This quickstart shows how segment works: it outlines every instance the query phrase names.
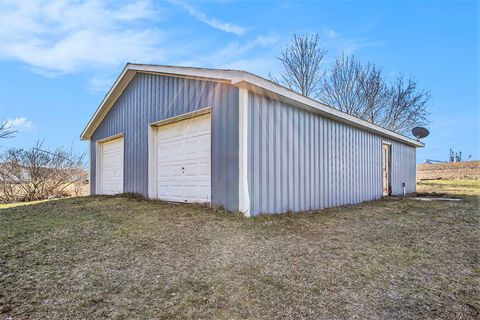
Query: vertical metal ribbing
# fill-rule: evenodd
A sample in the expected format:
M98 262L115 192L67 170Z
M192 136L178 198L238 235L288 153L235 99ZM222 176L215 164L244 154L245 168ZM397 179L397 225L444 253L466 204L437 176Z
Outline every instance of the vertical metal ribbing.
M381 194L381 144L382 138L376 135L308 112L281 102L254 95L249 101L252 105L251 128L250 146L252 157L249 176L252 181L252 213L257 214L261 212L284 212L288 210L306 210L358 202L378 198ZM400 179L412 180L413 173L411 173L413 148L400 144L401 146L392 146L392 162L394 167L392 171L392 183Z
M272 208L274 208L274 212L281 212L281 189L282 185L281 178L281 173L280 168L282 164L282 160L280 156L279 159L275 159L277 155L281 155L280 147L281 127L281 122L280 113L282 109L280 107L276 106L273 111L274 115L271 122L273 134L274 146L274 150L272 154L272 160L274 172L273 174L274 182L274 193L272 197Z
M291 205L292 210L298 210L298 183L297 179L298 173L298 145L296 132L298 131L298 110L292 108L292 131L290 132L292 139L291 143L292 147L291 151L292 155L292 183L291 181L292 187L292 195L293 193Z
M286 211L291 210L290 205L292 202L292 188L293 188L292 184L291 175L292 171L291 166L291 154L292 156L291 147L291 142L290 144L291 138L291 107L285 108L284 116L285 132L285 136L284 143L282 143L283 147L283 151L286 153L284 157L285 161L284 163L285 171L284 175L286 180L284 206L283 210Z
M238 205L228 193L236 192L234 187L238 174L232 168L230 160L236 158L235 154L222 147L228 141L227 145L232 144L237 138L237 130L236 111L238 107L232 99L232 91L239 90L226 84L148 74L137 73L115 103L93 134L91 151L96 141L123 132L125 136L124 174L124 191L129 192L135 192L148 196L148 147L147 130L150 123L197 109L212 106L214 114L219 113L220 117L212 116L212 118L220 118L227 124L223 127L219 125L221 121L212 124L212 141L219 142L211 149L220 150L225 149L224 153L220 152L217 156L218 171L212 171L212 176L216 176L222 185L215 194L221 205L233 209ZM91 162L95 163L95 151L91 156ZM92 169L92 180L95 176L95 169ZM201 86L210 90L200 90ZM218 105L218 101L222 101L222 105Z
M323 140L322 138L323 143L321 152L322 152L320 156L322 160L322 196L323 194L322 201L322 208L326 208L328 205L328 175L327 171L328 165L328 122L326 118L322 118L322 134Z
M357 162L358 164L357 157L357 131L353 129L352 136L352 166L352 203L357 203L357 181L358 173Z
M320 127L320 118L316 116L313 120L313 152L312 156L314 161L313 167L314 175L314 188L312 193L313 195L313 208L320 208L321 205L320 188L321 175L320 164L321 142Z
M375 158L373 146L374 140L374 135L370 133L369 138L369 144L370 164L370 170L369 168L370 174L370 185L369 190L370 194L370 198L369 200L375 199L374 190L374 183L375 179L374 172L374 162Z
M349 142L350 126L349 128L348 126L344 128L344 141L345 151L344 149L345 155L344 163L345 171L344 169L345 179L345 193L344 195L346 204L347 203L351 203L350 194L350 174L351 176L350 167L350 152L349 148L350 144Z
M361 148L360 147L362 157L360 167L361 165L361 181L360 186L361 188L365 188L366 182L366 159L365 140L366 132L362 131L361 134L360 144ZM366 195L364 194L361 197L360 201L363 201L363 199L366 199ZM362 190L362 192L365 193L365 190Z
M268 114L266 99L263 97L261 101L262 107L262 119L263 123L262 132L262 136L263 150L267 152L262 152L262 175L263 181L266 181L268 183L262 183L261 187L262 189L262 212L269 213L268 202L268 196L270 183L268 174L270 167L268 162L269 156L269 147L270 147L268 142L269 138L268 126L268 122L269 112Z
M406 182L407 192L414 192L416 183L415 178L415 148L396 142L392 142L392 166L395 166L394 170L395 174L392 178L392 192L395 194L401 194L403 191L402 182Z
M256 103L255 108L250 107L250 110L254 110L255 115L253 120L255 124L254 135L252 140L255 144L254 165L255 169L253 178L255 182L255 191L253 195L253 199L255 199L255 210L260 213L262 209L261 200L261 179L262 181L261 172L262 165L261 160L262 146L263 146L261 138L262 138L262 125L261 110L261 106L259 101L255 101Z
M267 159L268 177L269 184L271 185L271 191L267 189L267 201L268 199L267 208L267 212L276 212L277 209L274 201L275 199L276 188L275 181L275 169L278 164L275 158L275 135L274 118L277 107L278 106L266 103L266 111L268 115L267 122L268 137L267 141L269 154Z
M307 115L304 118L305 127L304 142L305 147L304 152L304 162L306 172L304 180L304 188L305 192L304 199L304 205L303 210L309 210L311 207L311 189L312 183L311 185L312 172L311 168L312 160L310 157L311 151L311 145L310 141L312 137L311 136L311 130L310 119L312 118Z
M281 108L281 122L282 126L281 129L282 133L280 141L281 149L280 149L282 161L281 171L282 185L282 197L281 201L282 205L282 212L288 210L289 196L289 151L288 147L289 143L287 143L289 135L289 125L288 121L289 117L288 114L289 108Z
M298 112L298 140L297 145L298 149L297 158L298 156L297 176L299 189L298 198L297 197L298 203L298 210L304 210L305 208L304 204L305 194L305 186L304 181L306 174L306 170L304 160L305 137L305 133L304 112Z
M325 189L324 193L326 198L325 201L325 207L330 207L332 206L331 197L331 187L330 189L331 184L329 170L331 162L330 160L331 156L331 145L330 141L331 135L330 121L329 119L325 119L325 133L326 137L325 142L325 155L323 158L325 161Z
M331 153L329 159L330 161L328 169L328 173L330 178L330 188L329 186L330 194L330 206L336 206L337 183L336 182L337 176L336 171L337 173L336 165L337 167L336 156L336 141L338 141L334 138L336 135L336 122L332 121L329 121L330 125L330 137L329 141Z

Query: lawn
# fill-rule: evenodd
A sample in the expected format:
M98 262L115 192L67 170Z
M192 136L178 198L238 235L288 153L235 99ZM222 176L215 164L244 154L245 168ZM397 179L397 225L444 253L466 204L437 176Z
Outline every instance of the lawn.
M429 181L418 186L423 193L435 191L462 198L462 202L420 201L409 198L393 198L312 213L246 218L239 215L194 205L177 205L126 197L78 197L19 206L0 207L0 317L17 319L36 318L78 318L93 319L106 317L122 319L147 318L172 319L178 318L253 319L285 318L346 319L404 319L419 318L472 319L480 317L479 218L479 181L466 181L453 183Z

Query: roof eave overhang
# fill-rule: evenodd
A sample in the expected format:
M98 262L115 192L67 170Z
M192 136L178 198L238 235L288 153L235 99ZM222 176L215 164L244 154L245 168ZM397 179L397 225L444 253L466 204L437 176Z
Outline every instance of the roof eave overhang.
M134 70L130 69L128 64L127 64L104 98L94 114L80 136L81 140L89 140L95 130L103 119L114 103L122 93L123 91L134 77L136 73Z
M248 79L232 79L232 85L246 89L252 92L260 94L271 98L280 100L313 113L344 123L348 125L374 133L386 138L401 142L416 147L425 147L422 142L409 138L361 119L355 117L345 113L287 89L280 86L274 90L269 88L272 84L268 81L261 81L265 83L251 83L256 80Z
M94 114L80 136L81 140L89 140L100 123L118 98L123 92L130 82L134 77L136 73L147 73L159 75L176 76L180 76L184 78L207 80L219 82L223 82L231 84L232 77L237 77L241 76L242 71L237 71L233 70L229 71L229 77L225 77L225 70L217 70L196 68L163 66L138 64L127 63L127 64L102 101Z
M270 81L244 71L205 69L200 68L180 67L134 64L128 63L107 94L84 130L81 135L81 140L89 140L98 126L115 102L133 78L137 72L167 75L229 83L237 87L247 89L252 92L264 95L273 99L278 99L308 111L379 135L383 137L404 143L416 147L424 147L424 144L419 141L409 138L371 123L347 114L274 83Z

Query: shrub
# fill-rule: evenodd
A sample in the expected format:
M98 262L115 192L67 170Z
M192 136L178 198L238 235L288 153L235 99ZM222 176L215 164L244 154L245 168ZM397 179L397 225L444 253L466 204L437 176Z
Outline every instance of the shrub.
M76 190L88 180L88 175L84 161L85 153L78 155L71 150L67 150L61 147L53 151L43 150L43 142L37 142L35 146L30 149L14 148L9 149L0 155L0 201L5 203L14 202L29 201L68 196L70 194L69 190Z

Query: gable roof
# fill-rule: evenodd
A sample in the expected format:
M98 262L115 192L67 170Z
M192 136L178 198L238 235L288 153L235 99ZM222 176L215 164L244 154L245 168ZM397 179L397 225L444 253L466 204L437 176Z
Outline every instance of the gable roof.
M379 135L383 137L398 141L416 147L422 147L425 145L418 141L407 137L353 116L315 100L302 95L266 79L245 71L172 66L127 63L122 72L106 95L98 108L81 135L81 140L86 140L90 139L95 130L135 75L137 73L150 73L154 74L226 82L234 86L247 89L253 92L265 95L272 98L283 101L309 111L323 116Z

